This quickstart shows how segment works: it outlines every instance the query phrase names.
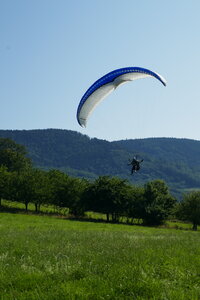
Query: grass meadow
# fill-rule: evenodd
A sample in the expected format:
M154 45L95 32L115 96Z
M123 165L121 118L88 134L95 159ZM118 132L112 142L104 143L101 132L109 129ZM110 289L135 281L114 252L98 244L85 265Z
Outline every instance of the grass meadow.
M182 230L165 228L154 228L139 226L75 221L53 216L42 216L1 212L0 217L0 300L26 300L36 299L41 300L94 299L146 299L165 300L200 299L200 236L199 231Z

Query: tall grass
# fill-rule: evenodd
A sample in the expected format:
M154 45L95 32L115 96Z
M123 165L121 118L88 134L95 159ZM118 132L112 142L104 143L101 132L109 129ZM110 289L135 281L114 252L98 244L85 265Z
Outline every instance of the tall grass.
M200 236L198 232L170 229L160 229L138 226L118 225L102 223L82 222L61 219L53 217L0 213L0 290L1 300L16 299L60 300L65 299L153 299L157 300L164 299L178 300L185 299L200 299Z

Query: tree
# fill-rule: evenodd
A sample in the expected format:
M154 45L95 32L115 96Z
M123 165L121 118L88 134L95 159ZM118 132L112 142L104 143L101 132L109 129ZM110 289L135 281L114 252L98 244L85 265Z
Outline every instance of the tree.
M197 225L200 225L200 191L194 191L190 193L184 195L183 200L179 203L178 208L177 215L179 219L192 222L193 226L193 230L197 230Z
M85 209L85 205L83 195L89 183L87 180L83 179L69 177L68 181L68 185L66 190L67 206L69 208L69 212L75 216L80 216L84 215Z
M9 199L9 183L10 173L8 172L6 167L2 166L0 166L0 207L1 205L1 200L4 199Z
M137 219L138 221L143 218L144 212L145 203L144 192L144 188L142 187L136 186L132 186L131 195L129 198L129 200L127 208L127 216L133 220L133 219Z
M35 179L32 170L30 169L29 171L17 173L18 172L12 172L11 174L10 187L10 200L22 203L24 203L26 211L28 210L28 204L32 202L33 204L34 202L35 196L35 192L34 183Z
M86 199L87 197L87 210L91 210L102 213L106 214L107 218L107 221L109 221L110 215L111 213L113 221L118 221L120 215L123 215L126 209L128 201L129 194L131 187L127 183L127 181L116 177L111 178L108 176L101 176L95 180L88 188L86 192L87 194Z
M50 187L50 203L55 206L60 207L66 207L66 188L68 177L68 175L58 170L54 170L56 169L48 171L48 176Z
M29 158L26 157L27 153L24 146L20 145L16 143L10 139L4 138L0 138L0 166L4 166L6 167L8 171L14 171L19 172L31 166L31 162Z
M149 225L157 225L161 224L168 218L171 213L176 201L174 197L169 194L168 188L164 181L160 180L153 180L155 181L148 182L144 187L144 206L143 211L141 216L143 219L144 223L148 224Z
M32 183L31 181L32 187L32 197L31 202L34 203L36 212L40 211L40 206L43 204L48 204L49 202L50 197L51 193L50 183L49 179L47 175L47 172L39 169L32 169L31 174L32 172Z
M29 203L34 203L36 212L40 210L41 203L42 204L47 203L50 195L50 190L46 174L46 172L38 169L33 169L31 168L23 172L21 171L20 173L14 172L10 172L9 189L9 199L12 201L20 202L25 204L25 208L27 212L28 208Z
M48 176L50 180L51 190L51 196L52 204L57 205L55 206L61 207L68 208L70 213L76 216L80 216L84 214L84 209L85 205L83 200L82 195L85 189L88 184L87 180L75 178L71 177L64 173L60 171L56 170L51 170L48 172Z

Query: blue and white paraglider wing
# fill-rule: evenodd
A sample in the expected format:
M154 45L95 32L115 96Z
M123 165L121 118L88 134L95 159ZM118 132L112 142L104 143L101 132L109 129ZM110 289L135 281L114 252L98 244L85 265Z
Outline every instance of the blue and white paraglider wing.
M142 78L149 77L153 77L157 79L166 87L166 80L160 75L147 69L136 67L130 67L128 68L123 68L115 70L105 75L96 81L86 92L83 96L79 104L77 111L77 118L78 122L82 127L86 127L87 120L89 116L93 111L97 105L115 89L120 85L125 83L131 81Z

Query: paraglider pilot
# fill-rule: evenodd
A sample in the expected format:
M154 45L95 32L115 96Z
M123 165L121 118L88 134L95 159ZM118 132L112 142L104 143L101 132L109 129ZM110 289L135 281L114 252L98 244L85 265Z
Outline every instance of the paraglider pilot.
M135 172L139 171L140 169L140 163L143 162L143 158L142 160L139 160L135 157L133 157L132 161L127 165L132 165L131 174L131 175Z

